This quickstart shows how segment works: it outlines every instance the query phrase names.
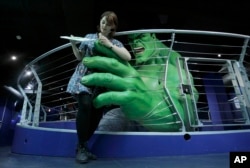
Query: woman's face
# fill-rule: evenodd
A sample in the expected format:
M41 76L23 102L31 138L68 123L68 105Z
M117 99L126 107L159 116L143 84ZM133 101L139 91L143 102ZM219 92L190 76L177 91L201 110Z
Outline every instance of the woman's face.
M107 36L110 32L114 31L114 25L110 25L107 21L106 16L104 17L100 20L100 30L103 35Z

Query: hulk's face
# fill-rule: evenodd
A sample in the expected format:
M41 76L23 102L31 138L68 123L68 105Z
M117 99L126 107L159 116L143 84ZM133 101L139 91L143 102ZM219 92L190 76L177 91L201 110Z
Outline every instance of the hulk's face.
M151 56L153 56L155 53L156 49L155 36L149 33L145 33L141 34L134 34L128 35L128 38L129 44L134 54L136 60L136 64L141 64L149 60Z

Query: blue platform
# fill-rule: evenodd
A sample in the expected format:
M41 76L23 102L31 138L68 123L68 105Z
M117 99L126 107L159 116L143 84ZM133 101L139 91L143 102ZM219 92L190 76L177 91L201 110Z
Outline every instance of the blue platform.
M250 151L250 130L237 130L235 131L214 131L192 132L165 133L151 132L102 132L96 131L89 143L90 150L100 158L119 158L142 157L167 156L188 155L204 154L225 153L233 151ZM52 156L75 157L75 150L77 139L74 121L62 121L60 122L55 122L41 123L39 127L26 126L17 124L12 147L12 153L35 155Z

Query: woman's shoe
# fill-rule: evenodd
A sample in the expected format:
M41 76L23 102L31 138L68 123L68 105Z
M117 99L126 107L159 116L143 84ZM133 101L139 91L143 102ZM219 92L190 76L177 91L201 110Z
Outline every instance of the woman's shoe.
M96 154L95 156L93 153L92 153L88 151L87 150L87 155L89 159L93 160L97 160Z
M88 159L94 160L98 160L97 159L96 155L95 155L89 151L88 144L88 142L84 142L84 144L83 145L86 150L87 153L86 153L88 157Z
M86 149L85 147L78 146L76 153L76 161L79 163L87 163L89 160L89 154L87 153L89 153Z

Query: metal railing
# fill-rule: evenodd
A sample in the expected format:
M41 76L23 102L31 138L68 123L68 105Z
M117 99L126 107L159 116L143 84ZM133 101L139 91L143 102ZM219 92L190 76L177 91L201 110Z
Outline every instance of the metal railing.
M234 129L240 129L249 128L250 108L250 89L249 78L250 74L249 53L249 40L250 36L229 33L204 31L166 29L152 29L148 30L141 30L118 32L116 37L124 43L125 47L133 54L126 40L126 35L137 33L155 33L157 38L168 47L181 55L177 62L177 67L179 70L179 77L181 82L179 85L180 93L187 118L193 116L196 122L194 124L189 118L189 123L185 123L179 118L183 125L183 130L186 130L187 125L197 131L207 130ZM24 101L20 123L35 126L39 126L39 122L44 121L67 120L74 120L78 106L73 97L65 92L69 80L74 71L75 66L78 62L72 52L70 42L52 50L38 57L26 66L18 78L18 88L24 97ZM29 70L32 71L32 76L26 76L25 72ZM165 87L166 94L169 95L169 88ZM173 102L173 109L178 113ZM196 88L198 93L191 89ZM166 55L166 67L168 56ZM170 96L170 102L172 101Z

